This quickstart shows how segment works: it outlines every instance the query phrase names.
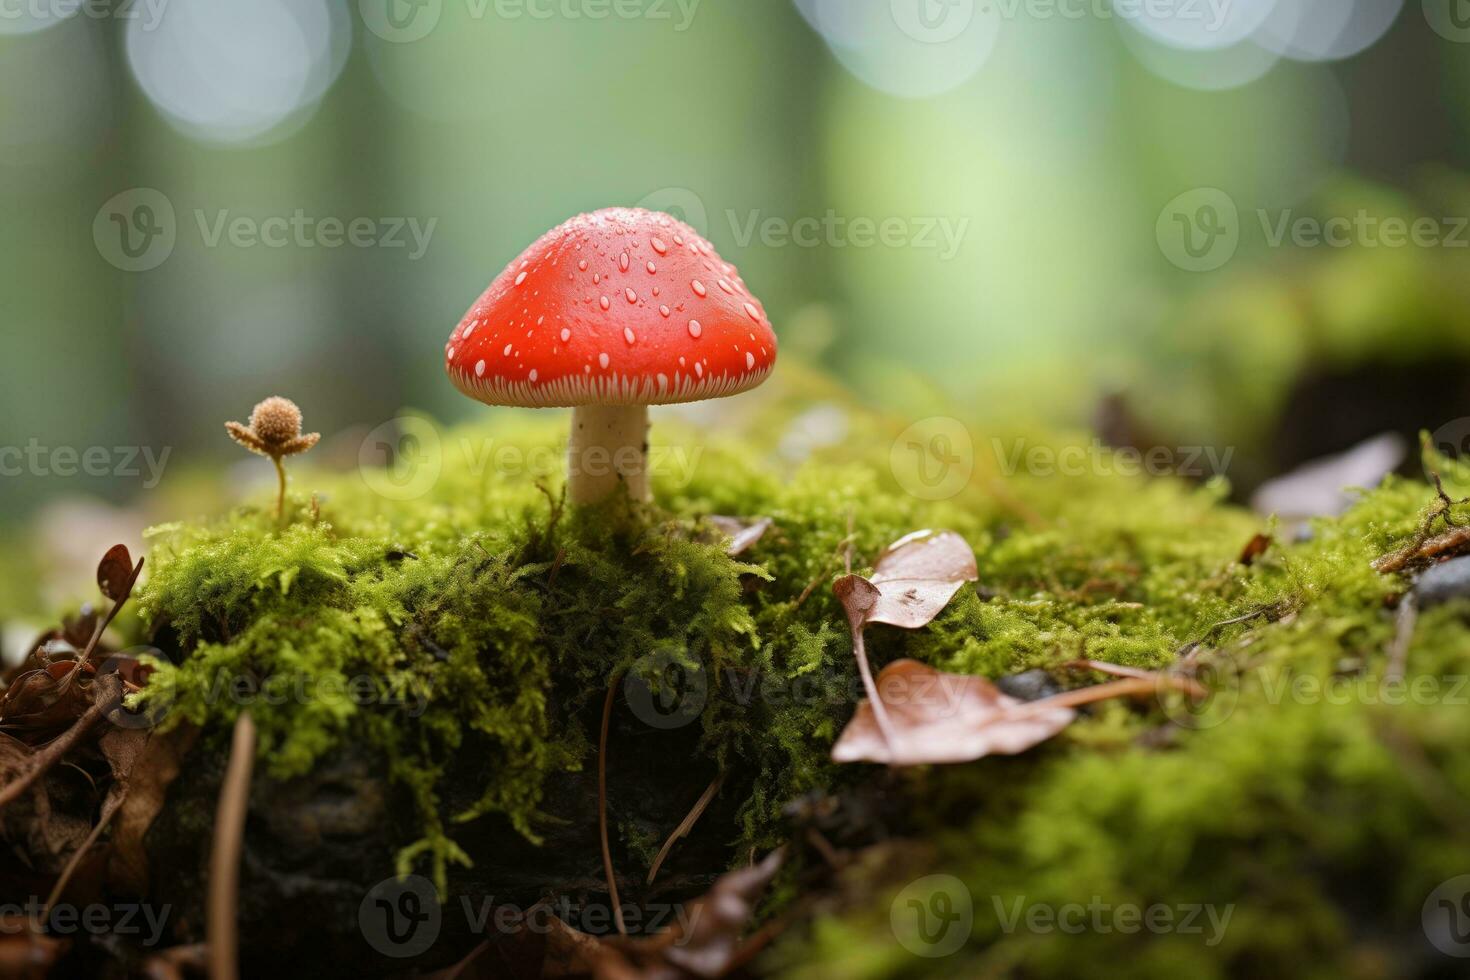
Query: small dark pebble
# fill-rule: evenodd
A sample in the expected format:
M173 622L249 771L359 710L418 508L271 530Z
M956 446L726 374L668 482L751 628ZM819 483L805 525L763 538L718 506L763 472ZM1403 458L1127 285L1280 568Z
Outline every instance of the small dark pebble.
M1005 695L1025 701L1032 701L1062 693L1062 689L1047 671L1038 668L1001 678L996 681L997 686Z
M1420 576L1413 589L1414 594L1421 608L1428 608L1454 599L1470 597L1470 555L1432 566Z

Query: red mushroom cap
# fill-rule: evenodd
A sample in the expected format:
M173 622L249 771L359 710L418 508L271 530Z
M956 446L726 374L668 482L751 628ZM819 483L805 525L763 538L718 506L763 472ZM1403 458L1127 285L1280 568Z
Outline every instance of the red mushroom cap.
M611 208L577 216L545 234L518 257L486 289L452 333L446 347L446 371L464 394L488 404L521 406L644 405L684 402L735 394L761 384L774 365L777 340L760 303L749 292L734 266L723 261L707 240L685 224L664 213L624 208Z

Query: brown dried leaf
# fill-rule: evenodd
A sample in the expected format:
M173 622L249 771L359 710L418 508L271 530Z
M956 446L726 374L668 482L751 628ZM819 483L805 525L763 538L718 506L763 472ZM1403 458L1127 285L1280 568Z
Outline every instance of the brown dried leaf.
M114 823L111 854L108 869L109 877L119 889L131 894L147 894L148 871L144 836L164 804L168 789L181 770L182 762L198 735L198 729L187 725L163 732L153 731L133 760L129 770L127 793Z
M128 547L123 544L116 544L109 549L99 563L97 570L97 581L102 594L114 602L119 602L126 597L135 568Z
M910 629L921 628L934 619L965 583L978 579L975 555L966 541L955 532L926 530L909 534L895 542L878 557L872 576L863 581L868 589L847 580L857 576L845 577L837 583L839 596L852 623L884 623Z
M543 977L555 977L590 974L596 980L684 980L689 977L720 978L740 968L752 953L742 940L752 918L754 905L784 861L784 848L772 852L758 864L722 875L706 894L690 903L679 927L655 936L598 938L579 932L553 916L549 918ZM681 923L689 922L687 933Z
M773 524L772 519L768 517L752 519L718 515L711 515L708 519L709 523L730 540L726 547L726 554L732 557L740 555L760 540Z
M0 698L0 731L14 735L30 745L41 745L69 729L91 706L91 698L80 678L90 676L86 668L79 668L75 660L62 660L29 670L15 679Z
M741 938L752 918L755 903L784 862L784 850L778 849L757 864L730 872L720 877L707 894L692 902L688 910L689 932L678 936L662 953L665 960L700 977L721 977L740 964Z
M1270 535L1263 533L1256 533L1246 544L1237 560L1239 564L1249 567L1260 557L1266 553L1273 543L1273 539Z
M941 672L914 660L899 660L885 667L876 682L891 729L892 743L885 739L869 701L864 700L833 747L832 760L839 763L864 761L897 765L968 762L992 754L1017 754L1056 735L1070 724L1076 713L1067 707L1049 707L1043 702L1028 703L1009 697L984 678Z

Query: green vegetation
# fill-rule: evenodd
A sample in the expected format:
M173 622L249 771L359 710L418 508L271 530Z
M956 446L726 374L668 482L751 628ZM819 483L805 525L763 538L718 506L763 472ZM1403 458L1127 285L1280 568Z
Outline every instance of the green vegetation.
M1236 559L1263 521L1223 503L1224 487L1116 476L1001 478L980 466L965 492L945 502L926 502L898 489L887 455L898 425L844 403L848 437L794 465L770 451L793 407L776 395L741 426L748 435L711 438L670 421L655 423L654 444L698 452L690 480L655 479L656 508L575 514L560 507L560 483L486 464L485 446L555 450L559 420L516 418L444 434L443 470L429 493L406 501L376 493L361 476L303 475L295 485L320 494L317 514L302 489L288 502L288 526L278 529L267 501L210 524L160 527L137 604L142 629L168 627L181 662L154 673L145 697L221 738L240 705L217 692L221 677L305 687L317 696L256 699L261 758L273 775L301 774L341 739L367 740L417 801L423 836L402 842L399 865L436 874L475 857L454 844L456 822L501 812L530 840L546 820L541 791L549 774L589 765L596 733L582 722L614 678L655 650L707 672L711 694L689 747L752 787L729 834L740 853L781 843L790 832L781 807L806 791L850 788L878 771L826 760L858 689L843 615L829 587L849 556L859 572L888 542L919 527L948 526L974 545L982 577L925 630L870 629L874 666L908 655L949 670L997 677L1040 666L1066 686L1097 679L1065 664L1082 657L1157 670L1188 656L1217 695L1204 705L1108 703L1027 756L903 773L895 784L914 836L927 843L896 860L858 859L810 927L797 926L768 954L767 965L810 975L968 974L1019 966L1041 975L1091 976L1126 955L1144 977L1169 972L1371 976L1398 951L1393 930L1418 931L1418 906L1437 882L1470 865L1470 768L1453 753L1470 735L1470 713L1443 703L1470 647L1464 608L1440 607L1422 615L1408 660L1409 680L1444 681L1439 696L1399 705L1376 698L1396 624L1389 604L1406 582L1371 570L1368 562L1413 537L1436 498L1422 482L1393 479L1340 520L1319 522L1306 541L1281 528L1271 549L1248 568ZM1232 925L1215 946L1196 935L1004 932L997 907L1108 901L1233 904ZM906 952L887 925L890 898L907 882L932 871L960 876L975 898L975 935L956 956L931 962ZM492 752L478 806L448 813L439 805L446 762L471 736ZM713 514L773 517L774 529L734 559L703 518ZM1440 459L1451 494L1470 493L1470 479ZM1314 696L1301 681L1355 685ZM657 841L627 841L641 855ZM789 877L779 902L797 894Z

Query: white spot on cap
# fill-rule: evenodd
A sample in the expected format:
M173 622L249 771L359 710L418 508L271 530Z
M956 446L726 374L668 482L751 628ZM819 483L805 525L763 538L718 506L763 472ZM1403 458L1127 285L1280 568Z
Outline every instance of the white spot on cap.
M637 293L631 288L625 288L625 296L628 302L632 304L637 302Z
M568 341L571 335L570 329L564 327L560 332L560 337L563 343Z
M538 372L535 368L529 371L529 380L533 383L537 381L538 377Z
M601 352L598 357L600 367L606 369L609 365L610 360L609 355L605 352Z
M599 303L602 309L605 311L610 309L610 299L604 295L600 297Z
M631 328L625 326L624 331L625 341L630 345L634 344L637 338Z
M747 351L745 355L747 370L753 369L755 361L753 354L751 352Z
M707 294L707 290L705 286L701 281L696 279L692 281L691 285L694 292L699 296L704 298Z
M650 260L646 264L646 269L649 274L656 274L657 270L656 266L654 262Z
M630 261L628 253L625 251L620 254L619 261L619 265L621 270L626 272L629 269Z
M751 302L746 302L744 306L747 313L751 318L757 322L760 322L761 317L758 309Z
M702 378L704 372L702 364L696 361L695 366L695 372L697 377Z
M515 278L514 284L517 286L521 286L527 277L527 273L524 271L520 271Z
M658 254L663 255L667 253L667 246L659 237L653 237L651 240L651 244L653 248Z
M718 280L718 284L726 293L733 295L735 291L729 282L723 278Z
M661 315L666 318L670 316L671 312L667 305L660 305L660 311Z
M486 362L482 359L477 361L475 368L475 373L477 377L483 376L486 368Z
M702 332L702 326L697 319L692 319L689 321L688 328L689 332L692 337L697 338L701 336Z
M448 359L452 360L454 356L455 352L454 348L450 347L447 352Z
M503 350L503 356L510 356L512 351L512 344L507 343Z

